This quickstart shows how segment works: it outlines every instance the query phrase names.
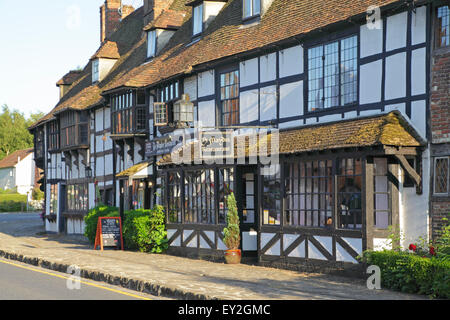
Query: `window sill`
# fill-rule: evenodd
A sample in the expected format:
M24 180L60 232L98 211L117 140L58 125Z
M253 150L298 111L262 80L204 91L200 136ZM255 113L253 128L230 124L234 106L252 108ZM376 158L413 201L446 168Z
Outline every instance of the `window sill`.
M260 13L255 15L247 17L243 17L242 23L243 25L247 25L255 23L259 23L261 19Z
M344 109L348 108L357 107L358 104L356 103L352 103L354 104L350 104L342 106L338 106L326 108L317 109L313 110L309 110L304 114L307 115L315 115L326 114L330 112L334 112L337 111L342 110L342 112L346 112L349 111Z

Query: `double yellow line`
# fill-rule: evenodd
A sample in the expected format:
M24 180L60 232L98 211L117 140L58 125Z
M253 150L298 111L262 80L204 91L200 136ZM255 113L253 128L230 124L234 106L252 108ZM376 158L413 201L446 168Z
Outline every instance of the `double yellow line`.
M80 280L79 279L80 283L94 287L109 291L128 296L144 300L151 300L151 299L130 293L118 290L88 282ZM44 274L63 279L72 279L72 278L61 275L48 272L34 268L29 267L14 263L0 259L0 263L1 263L14 266L20 268Z

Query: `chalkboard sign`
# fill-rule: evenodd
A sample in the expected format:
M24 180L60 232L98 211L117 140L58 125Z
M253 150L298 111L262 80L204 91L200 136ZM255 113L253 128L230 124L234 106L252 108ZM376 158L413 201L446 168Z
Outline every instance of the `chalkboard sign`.
M104 247L114 247L118 249L123 249L123 241L122 232L121 217L99 217L97 227L97 232L96 236L94 249L96 249L99 245L102 251Z

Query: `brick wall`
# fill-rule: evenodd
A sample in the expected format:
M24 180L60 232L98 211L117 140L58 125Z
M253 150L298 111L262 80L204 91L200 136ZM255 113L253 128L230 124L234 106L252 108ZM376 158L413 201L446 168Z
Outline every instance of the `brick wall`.
M445 156L449 155L450 145L450 47L436 49L432 57L431 92L431 102L430 106L431 124L432 152L432 156ZM441 197L431 196L431 236L435 240L444 224L442 219L450 214L450 198L446 197L440 198Z
M439 231L443 228L442 227L446 225L445 221L443 221L443 218L449 218L450 210L450 200L446 199L441 199L443 200L434 200L431 205L432 209L431 226L432 238L435 239L439 235Z
M433 56L431 98L431 123L432 143L439 143L450 142L450 61L450 48L446 48L447 50L441 50L436 52Z
M110 36L118 26L120 22L121 16L119 12L119 8L121 7L121 0L106 0L104 4L100 8L100 32L101 42L106 41L104 40L110 37Z

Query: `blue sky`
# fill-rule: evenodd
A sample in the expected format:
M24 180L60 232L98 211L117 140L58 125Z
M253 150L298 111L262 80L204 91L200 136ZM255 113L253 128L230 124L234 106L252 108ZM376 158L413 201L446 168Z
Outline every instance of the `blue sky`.
M26 115L37 111L48 112L55 106L59 98L59 92L55 84L65 73L80 66L84 67L100 45L99 34L99 8L105 0L46 0L17 2L17 0L0 0L0 10L1 14L0 25L0 106L6 104L12 109L18 109Z

